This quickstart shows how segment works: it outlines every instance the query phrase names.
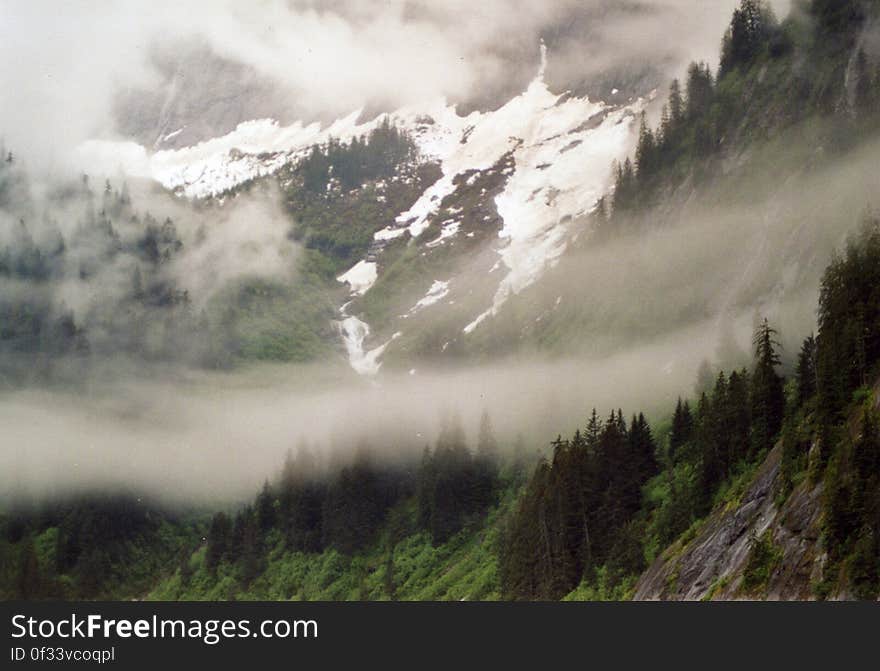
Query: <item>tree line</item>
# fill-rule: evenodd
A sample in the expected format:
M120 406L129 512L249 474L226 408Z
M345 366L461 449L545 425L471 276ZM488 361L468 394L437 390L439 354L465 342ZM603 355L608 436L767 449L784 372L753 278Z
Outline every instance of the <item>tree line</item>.
M706 517L737 478L747 478L773 448L782 452L775 494L779 506L798 487L822 486L823 546L828 555L823 581L815 586L818 597L838 591L861 598L875 598L880 591L880 430L875 390L880 368L880 218L868 217L846 247L827 267L820 287L818 333L805 337L788 380L783 377L776 331L766 319L755 328L751 366L718 374L696 398L678 400L658 431L641 412L626 420L620 409L601 419L594 409L584 427L567 438L558 436L523 487L499 477L499 448L488 414L481 419L475 450L468 446L459 420L449 417L434 444L417 457L387 461L363 447L346 459L326 463L305 446L288 456L278 476L236 513L217 512L207 527L203 562L211 574L231 575L243 587L262 574L275 548L315 555L330 548L349 556L387 544L391 576L394 544L409 534L425 534L438 546L462 532L479 530L503 486L519 492L496 549L503 597L513 599L558 599L582 585L604 581L619 598L652 558ZM191 579L190 555L195 546L182 523L129 498L97 503L85 501L3 520L5 550L0 567L3 593L33 598L107 595L112 584L146 585L150 575L181 551L181 581ZM139 571L126 573L125 564L137 557Z
M657 472L656 445L644 415L635 416L628 427L621 411L614 412L602 423L594 410L584 431L579 430L569 439L557 438L553 445L552 460L540 462L530 481L506 530L500 554L500 574L506 597L522 599L558 599L572 590L580 581L584 573L612 559L629 565L632 548L626 531L641 505L641 486Z
M206 566L213 571L224 562L233 567L239 580L246 585L263 571L267 550L280 539L289 551L318 553L331 548L350 556L377 542L392 508L414 498L416 511L410 531L428 533L435 545L443 544L472 521L479 522L487 510L495 501L499 486L499 460L497 444L488 414L484 414L481 420L476 452L469 449L459 420L452 416L445 422L433 450L426 446L420 462L405 458L396 464L378 460L364 444L346 462L323 465L318 456L305 445L288 454L277 482L271 484L267 481L252 503L232 515L220 511L212 518L206 540Z
M417 150L416 145L406 132L394 125L387 115L377 126L364 136L354 137L347 143L332 137L326 144L313 146L308 154L297 166L296 170L300 174L304 188L310 192L325 195L335 186L346 192L361 186L366 182L392 177L403 163L415 158Z
M502 580L506 596L518 599L558 599L574 589L584 579L590 580L600 568L610 570L611 581L640 572L645 564L643 546L649 525L664 546L710 509L714 491L731 476L739 463L766 454L780 428L784 403L782 379L777 372L779 361L773 329L765 319L755 334L755 361L752 371L719 372L713 390L702 394L693 412L688 401L678 400L665 446L659 445L643 413L637 415L627 424L620 409L601 422L594 410L583 431L578 430L571 439L554 441L552 460L539 464L510 524L501 556ZM652 478L669 484L661 509L648 510L642 492Z
M782 453L776 495L781 503L799 482L823 483L824 543L830 559L818 595L842 583L851 595L874 599L880 590L880 427L875 396L871 389L880 373L880 219L868 217L841 256L836 256L824 273L820 289L818 335L805 337L789 382L782 375L777 333L765 318L754 331L752 367L718 374L710 388L701 393L695 403L679 397L665 433L658 441L641 413L627 424L619 410L600 422L594 409L584 430L554 442L552 457L539 463L506 528L499 557L503 594L510 599L557 599L601 576L611 587L639 574L651 558L711 512L720 495L738 475L747 474L776 446Z
M880 62L868 53L858 37L866 25L880 14L880 4L874 0L817 0L796 2L787 20L778 22L767 0L741 0L723 37L719 65L714 73L708 64L695 62L688 67L684 83L673 80L658 128L651 128L643 112L634 156L614 166L615 186L611 197L600 204L606 228L623 225L658 202L662 196L691 176L696 181L709 179L716 172L718 158L727 147L746 144L749 140L814 115L835 119L838 129L829 140L829 146L850 147L863 133L876 131L880 118Z
M848 244L844 253L834 258L825 273L821 284L818 315L819 331L814 344L805 342L804 349L815 353L802 367L815 383L814 404L818 424L815 461L812 473L815 480L824 472L825 496L825 522L830 560L829 573L838 571L847 577L852 593L862 598L875 598L880 590L880 440L876 386L880 370L880 218L869 216ZM797 463L807 446L803 441L789 440L790 463Z
M167 269L184 248L173 219L158 220L148 211L140 214L134 211L127 183L115 190L108 179L97 194L85 174L78 183L57 184L39 205L31 199L30 179L21 167L11 163L0 164L0 181L10 188L0 188L0 212L7 225L0 243L0 278L9 281L0 295L0 371L17 380L19 373L33 374L32 361L37 356L49 366L52 357L72 356L82 358L98 353L126 353L138 356L173 358L182 348L180 343L197 330L197 317L192 313L189 292L179 286ZM92 301L77 315L56 295L55 288L61 281L82 285ZM64 233L57 217L77 217L74 222L65 222ZM120 226L134 232L123 237ZM18 286L27 286L27 291L14 289Z

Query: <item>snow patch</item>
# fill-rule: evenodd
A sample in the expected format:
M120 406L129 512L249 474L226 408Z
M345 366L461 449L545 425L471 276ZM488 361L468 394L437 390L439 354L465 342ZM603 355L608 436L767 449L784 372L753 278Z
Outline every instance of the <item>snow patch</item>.
M378 276L376 263L364 260L361 260L347 272L337 278L337 282L348 283L352 293L358 295L363 295L370 289L375 282Z
M133 152L129 142L105 142L89 141L79 146L79 153L89 160L85 165L94 165L97 159L101 159L103 170L94 170L100 172L120 168L128 174L152 178L171 190L176 190L191 198L204 198L218 195L252 179L271 174L306 153L312 145L326 143L332 137L345 142L369 132L385 119L384 114L364 124L357 124L362 110L357 110L325 127L318 123L303 124L299 121L283 127L274 119L261 119L242 122L231 133L180 149L158 151L148 156L146 150L138 144L139 152ZM180 131L176 131L161 139L169 140Z
M395 239L405 234L407 230L406 228L396 228L388 227L376 232L373 237L375 241L383 242Z
M161 137L159 141L160 143L169 141L173 139L182 133L185 127L181 127L176 130L169 133Z
M417 311L435 304L449 294L449 282L445 281L435 280L425 296L416 303L410 311L411 314Z
M545 270L556 264L568 245L571 223L593 211L600 197L606 193L612 184L611 165L630 150L633 139L633 120L642 103L614 110L584 98L563 98L551 93L540 77L532 83L519 104L532 109L531 120L521 131L522 141L513 153L515 168L502 191L495 199L496 208L504 223L498 237L506 243L499 249L500 261L509 271L500 282L491 306L463 329L470 334L488 317L496 315L508 298L534 283ZM598 125L584 124L583 119L602 118Z
M435 247L444 243L445 240L454 236L457 234L461 225L461 222L455 221L454 222L448 223L443 226L438 237L431 241L426 243L426 247L431 248Z

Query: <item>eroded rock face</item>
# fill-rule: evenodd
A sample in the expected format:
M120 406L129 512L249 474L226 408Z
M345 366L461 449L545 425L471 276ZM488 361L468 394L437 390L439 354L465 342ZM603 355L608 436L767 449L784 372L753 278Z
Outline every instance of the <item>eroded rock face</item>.
M820 578L824 557L820 544L821 484L801 483L780 507L776 505L775 495L779 474L782 449L779 444L767 457L739 501L713 511L694 539L683 546L679 542L670 546L641 577L637 585L634 598L638 600L663 599L681 600L755 598L800 600L813 598L811 585ZM781 555L760 593L750 593L742 588L743 576L755 541L768 533L773 546Z

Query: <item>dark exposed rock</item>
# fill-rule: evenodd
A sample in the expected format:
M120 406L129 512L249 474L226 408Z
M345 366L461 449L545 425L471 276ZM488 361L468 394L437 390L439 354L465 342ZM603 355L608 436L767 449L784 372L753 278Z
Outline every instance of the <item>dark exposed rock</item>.
M822 485L805 481L795 489L780 507L775 500L782 449L778 444L769 454L738 501L730 502L715 509L706 520L694 538L683 546L680 542L671 546L644 573L637 584L634 598L638 600L655 599L684 600L754 598L801 600L813 598L812 586L820 578L825 556L820 543L820 520ZM768 535L775 549L782 554L768 578L764 594L749 593L742 588L743 577L755 540Z

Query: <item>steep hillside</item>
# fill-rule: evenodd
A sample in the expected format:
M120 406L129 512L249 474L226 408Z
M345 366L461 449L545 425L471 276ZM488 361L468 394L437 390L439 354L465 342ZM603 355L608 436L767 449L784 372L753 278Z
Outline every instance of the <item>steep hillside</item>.
M703 327L716 342L706 348L710 360L725 350L725 365L736 365L730 354L730 331L746 333L756 309L800 330L811 326L795 316L818 284L820 272L832 250L839 248L863 211L877 207L873 165L878 161L880 54L876 48L877 3L795 3L790 16L778 21L763 3L743 2L723 39L719 66L693 62L683 79L672 81L667 98L647 110L633 155L616 166L615 184L574 247L540 281L517 295L469 341L470 349L485 353L518 349L558 352L579 348L606 354L622 341L650 342L683 326Z
M856 596L845 572L829 561L825 514L826 489L824 480L816 477L820 451L817 436L813 433L809 451L812 477L804 473L795 487L786 486L783 463L785 447L780 441L747 482L729 492L709 516L678 539L641 575L634 589L633 598L637 600L652 599L717 600L744 599L797 600L824 598L852 599ZM880 385L874 385L870 409L856 408L847 424L854 441L864 432L863 413L880 410ZM809 421L805 433L810 436Z
M608 104L549 90L542 67L527 89L493 111L462 114L442 101L364 121L358 112L327 126L250 121L223 137L168 152L93 142L82 151L126 154L129 170L156 181L141 196L163 214L141 210L126 184L96 194L87 177L39 199L11 152L0 166L0 276L11 289L0 302L0 374L5 385L37 379L54 364L121 360L222 368L253 360L319 362L355 400L338 408L320 395L323 423L346 425L313 453L305 442L248 502L231 502L211 516L176 516L144 506L135 494L116 502L85 500L19 509L2 519L2 594L37 598L278 599L429 598L578 599L878 598L880 591L880 221L875 214L880 122L880 7L875 0L804 1L782 22L759 0L742 0L724 36L719 69L694 63L684 84L674 83L657 127L650 123L651 99ZM693 390L678 382L678 398L653 398L647 410L594 409L579 428L557 408L584 410L598 401L553 378L521 390L528 410L519 418L503 406L503 445L484 412L474 451L453 411L434 439L409 420L409 399L398 401L376 422L358 407L368 386L393 399L384 381L412 380L413 402L438 407L423 367L572 355L571 377L608 375L593 386L597 396L633 379L643 397L658 396L656 380L689 380L702 359ZM264 422L280 445L312 429L285 398L253 424L234 402L223 408L248 434L227 439L256 448ZM532 440L530 462L516 431L552 423L553 434ZM476 384L452 400L461 405L486 401ZM412 374L352 384L390 369Z
M741 338L755 310L776 313L803 329L806 319L791 317L818 284L821 265L872 199L870 167L876 160L876 84L880 54L876 48L874 4L848 1L839 13L819 3L798 3L782 22L762 2L743 3L723 37L719 69L694 62L682 82L674 81L662 110L659 98L621 101L615 89L604 103L568 92L553 93L545 80L546 48L538 74L524 91L494 110L462 114L442 100L367 119L358 111L327 125L251 120L225 136L173 150L154 151L104 143L87 143L82 152L118 156L131 173L147 176L183 198L223 205L262 183L278 183L286 198L294 237L322 254L316 265L327 281L320 298L333 300L336 315L313 315L324 322L306 330L337 336L336 349L359 374L374 375L384 366L404 371L520 353L608 355L625 344L646 343L685 328L713 331L707 339L727 337L718 331L731 323ZM303 184L318 151L346 153L365 164L392 157L391 170L323 175L323 193ZM412 152L395 155L366 140L389 127L412 142ZM703 276L712 267L714 280L689 293L679 287L683 278ZM309 343L305 356L328 357L328 352ZM833 183L836 198L811 197ZM665 266L646 256L663 248ZM679 275L670 279L667 266L679 267ZM335 280L349 290L347 295L331 286ZM707 357L716 343L705 343Z
M826 270L819 295L819 335L805 337L792 379L782 378L776 332L765 319L756 331L752 366L707 378L694 403L679 399L670 420L652 428L641 412L628 422L619 409L602 421L594 410L584 428L568 438L558 437L527 479L524 458L502 459L487 414L481 420L475 452L469 449L461 425L450 417L433 449L388 461L363 446L352 456L321 460L306 447L288 456L280 475L265 483L250 505L215 513L209 524L166 517L129 497L127 505L107 510L89 500L44 510L37 507L2 520L4 550L0 586L4 593L42 599L62 595L204 599L229 598L476 598L535 599L876 598L880 592L880 382L869 388L864 381L880 379L880 220L866 220L859 234Z
M350 555L331 548L319 553L306 553L289 549L281 537L274 538L258 576L249 583L242 583L238 566L231 562L213 568L206 563L207 548L203 548L182 560L180 567L167 573L147 594L147 599L164 600L404 600L456 601L469 600L498 600L501 596L497 564L497 546L515 491L506 491L500 506L490 510L485 520L474 520L472 524L443 543L433 544L429 533L415 531L415 501L404 502L380 531L378 542L363 550Z
M542 48L542 68L525 91L494 111L461 115L443 101L397 112L362 123L360 111L323 128L319 124L282 126L267 120L244 123L228 135L187 148L149 153L97 142L84 146L82 152L118 152L130 173L147 175L182 197L223 202L267 177L276 179L291 201L302 201L297 173L306 169L317 147L342 147L354 152L360 140L390 126L411 139L417 152L398 161L396 169L385 175L363 174L353 181L330 175L324 201L326 226L342 224L371 237L370 245L325 249L332 263L351 258L351 265L337 277L351 288L351 301L340 306L339 328L353 367L360 373L376 373L384 356L404 367L423 359L463 350L462 340L558 261L611 184L611 164L630 150L634 136L634 120L645 101L607 104L566 93L552 93L544 80L547 52ZM382 212L368 215L369 225L362 226L362 207L346 211L333 206L340 198L350 202L353 196L377 202ZM390 198L397 185L417 190L414 202ZM291 210L295 223L308 213L295 206ZM360 260L349 256L356 247L363 251Z
M803 481L780 506L777 499L782 448L778 445L762 464L744 491L732 496L695 530L678 540L659 557L638 580L634 590L633 599L681 599L685 600L755 598L797 600L814 598L814 584L821 580L825 555L820 542L822 485Z

